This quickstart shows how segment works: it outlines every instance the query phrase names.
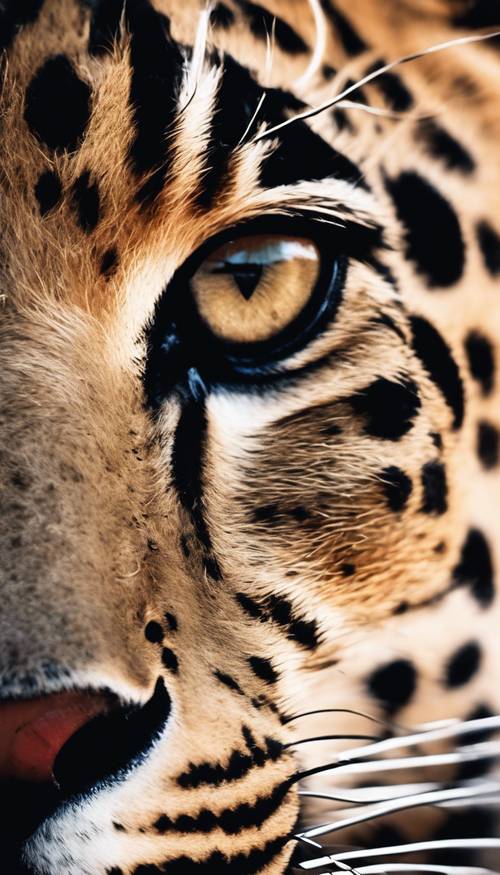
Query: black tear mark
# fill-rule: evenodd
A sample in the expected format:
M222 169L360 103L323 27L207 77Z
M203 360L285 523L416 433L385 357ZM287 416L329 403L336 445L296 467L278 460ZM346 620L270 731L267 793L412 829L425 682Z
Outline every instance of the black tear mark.
M448 506L447 501L447 487L446 472L443 464L440 461L434 460L427 463L422 467L421 476L423 495L421 510L424 513L432 515L441 515L446 512Z
M451 657L445 669L445 683L448 688L454 688L462 686L466 684L472 679L479 669L482 657L482 652L479 644L475 641L470 641L459 648Z
M400 708L408 704L415 692L417 685L417 673L415 667L409 660L401 659L389 663L375 670L366 681L370 694L380 700L388 714L392 715Z
M465 586L470 587L473 596L483 608L489 607L494 598L494 586L493 565L489 545L483 533L477 529L470 529L462 548L460 561L453 571L453 582L455 586Z
M389 466L381 472L380 477L389 508L395 512L399 512L405 508L412 491L412 480L406 473L396 466Z
M470 371L473 378L480 386L484 396L490 395L494 387L495 375L495 363L493 347L491 341L485 336L477 331L471 331L467 336L465 342L465 349L468 359Z
M355 412L366 417L365 432L371 435L389 440L397 441L411 429L415 418L421 405L417 386L409 377L400 383L396 383L385 378L379 378L363 390L351 397L350 401Z
M386 179L386 187L394 202L397 214L405 229L406 255L415 265L416 271L424 276L430 288L440 287L447 288L458 282L462 276L465 262L465 249L458 217L448 200L426 180L417 173L407 171L395 179Z
M100 198L99 189L96 183L90 181L90 171L86 170L80 175L75 182L72 188L72 199L77 215L78 224L85 233L91 233L96 227L99 221L100 213Z
M60 200L62 193L62 186L61 181L57 173L53 171L46 171L40 175L35 187L35 196L39 205L40 214L44 216L57 205Z
M449 348L437 330L424 318L414 315L410 320L413 337L413 348L432 380L440 391L453 414L453 428L457 429L462 425L464 416L464 389L458 366Z
M80 79L68 58L62 54L49 59L39 68L26 91L24 117L32 133L51 149L58 151L75 150L84 136L89 122L91 109L91 90L88 84Z

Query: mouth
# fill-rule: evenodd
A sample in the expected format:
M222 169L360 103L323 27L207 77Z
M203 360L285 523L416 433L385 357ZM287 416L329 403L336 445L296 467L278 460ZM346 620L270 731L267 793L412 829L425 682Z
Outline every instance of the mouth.
M160 677L150 699L143 705L123 704L115 695L108 692L79 691L51 695L33 700L0 703L0 804L4 813L0 819L0 844L3 861L7 855L9 875L20 875L29 871L21 862L23 844L46 819L59 812L66 803L80 799L101 785L119 781L128 771L139 763L165 727L171 710L170 698Z

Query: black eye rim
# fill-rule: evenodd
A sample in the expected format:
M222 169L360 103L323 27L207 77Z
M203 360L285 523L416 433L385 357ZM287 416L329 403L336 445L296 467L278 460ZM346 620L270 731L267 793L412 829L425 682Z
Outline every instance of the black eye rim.
M177 382L183 382L188 371L195 368L205 383L251 382L253 377L275 372L279 363L306 346L334 317L341 302L348 258L342 253L342 228L332 228L331 224L280 214L244 221L228 228L206 240L176 271L159 300L147 333L148 354L145 375L147 384L155 386L154 397L158 399L174 389ZM249 343L230 343L217 338L200 316L190 285L191 279L207 257L225 244L249 236L289 236L305 238L317 246L319 254L319 271L311 295L299 314L284 329L268 340ZM170 375L162 379L161 372Z

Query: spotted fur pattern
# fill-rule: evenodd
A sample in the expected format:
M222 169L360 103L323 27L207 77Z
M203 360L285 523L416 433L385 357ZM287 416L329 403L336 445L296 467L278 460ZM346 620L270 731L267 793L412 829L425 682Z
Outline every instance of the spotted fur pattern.
M312 8L306 2L224 0L213 7L206 41L198 0L4 0L0 4L2 62L0 195L2 528L0 691L4 698L83 688L111 690L135 717L98 726L98 734L77 738L58 764L58 790L41 788L27 801L22 787L3 787L2 871L38 875L283 874L289 865L299 810L298 772L332 760L342 742L290 745L307 736L359 733L359 718L338 713L287 723L287 714L322 708L360 709L404 725L499 712L499 639L495 577L498 564L499 444L498 376L500 244L498 46L493 42L448 49L386 72L349 96L376 113L344 103L267 135L268 129L327 100L390 59L499 24L489 4L471 0L321 1L327 32L319 68L307 70L318 37ZM263 217L316 224L346 266L342 297L334 318L283 365L252 381L206 380L190 362L166 370L152 338L171 279L198 246L231 226ZM485 830L484 825L430 809L355 835L353 842L427 838ZM317 791L331 791L341 780L330 771L313 779ZM326 819L319 800L302 811L305 821Z

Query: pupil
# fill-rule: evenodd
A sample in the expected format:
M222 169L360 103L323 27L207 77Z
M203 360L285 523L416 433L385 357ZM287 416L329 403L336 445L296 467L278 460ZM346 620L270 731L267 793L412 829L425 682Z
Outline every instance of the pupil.
M236 264L227 262L222 265L215 268L213 272L219 274L230 274L233 278L240 292L247 301L251 298L262 277L264 265L252 263L240 263Z

